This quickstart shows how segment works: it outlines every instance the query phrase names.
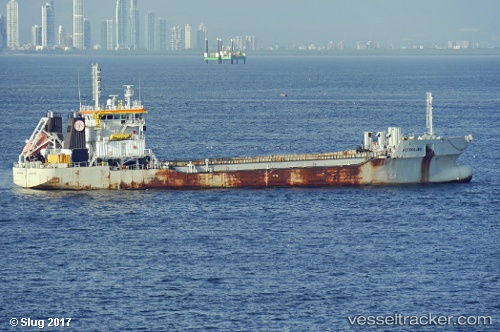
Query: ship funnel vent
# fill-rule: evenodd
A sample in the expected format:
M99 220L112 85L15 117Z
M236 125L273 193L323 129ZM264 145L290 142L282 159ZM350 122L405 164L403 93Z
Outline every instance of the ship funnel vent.
M372 132L365 132L364 135L364 149L367 150L371 149L373 142Z

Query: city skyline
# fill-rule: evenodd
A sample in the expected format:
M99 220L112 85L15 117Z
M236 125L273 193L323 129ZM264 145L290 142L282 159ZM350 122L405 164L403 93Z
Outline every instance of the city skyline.
M445 0L437 2L429 0L423 0L418 2L402 0L349 0L327 1L312 0L306 4L287 5L287 1L277 0L270 3L259 0L252 1L252 5L239 7L230 1L222 0L212 3L200 3L193 0L177 0L168 2L156 0L135 0L137 15L140 22L136 31L145 48L147 12L152 12L159 18L165 19L170 33L173 27L191 25L194 35L200 22L209 29L208 37L212 44L216 38L224 39L226 46L234 36L257 36L260 46L272 46L282 44L322 44L346 42L355 45L360 42L374 41L378 43L440 43L444 45L452 40L468 40L472 43L487 43L497 45L500 40L500 27L496 15L500 10L500 1L486 0L475 2L464 0ZM118 24L116 17L116 0L105 1L85 0L84 16L88 19L92 30L92 45L101 42L100 28L102 20L113 20ZM48 0L19 0L19 38L20 44L32 43L31 30L34 25L42 26L40 9ZM55 14L55 30L61 24L68 34L73 34L73 0L54 0ZM130 0L122 0L125 4L125 14L128 19L134 9L130 7ZM7 16L7 0L0 0L0 14ZM191 45L193 48L196 36L192 35ZM119 37L118 29L115 28L115 38ZM128 37L131 31L126 31Z

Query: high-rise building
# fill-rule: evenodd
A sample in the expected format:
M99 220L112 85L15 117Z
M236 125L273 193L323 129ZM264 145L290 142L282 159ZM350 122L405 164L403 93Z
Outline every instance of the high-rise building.
M65 47L69 48L73 48L73 36L70 34L65 34L63 38L64 41L63 42L65 46Z
M107 49L107 20L101 20L100 27L100 41L101 49Z
M232 39L232 45L234 48L234 50L240 50L240 51L244 50L244 46L243 39L241 36L237 36Z
M114 21L109 19L107 21L107 49L109 50L113 50L115 47L114 28Z
M73 48L73 36L72 34L68 34L65 28L61 25L60 25L58 29L58 43L59 47L64 48Z
M166 19L160 18L158 18L158 24L156 44L156 49L159 51L167 51L168 49L168 32L167 23Z
M191 26L190 24L186 24L185 28L184 39L184 48L187 49L191 49L192 45L191 44Z
M205 48L205 41L207 38L207 28L202 24L200 24L197 30L196 44L196 48L199 50L204 50Z
M42 5L42 48L53 48L55 45L55 33L54 10L54 5L52 0L51 2L46 4Z
M73 44L76 49L84 49L84 0L73 0Z
M32 28L32 45L36 47L38 46L42 46L42 27L38 26L39 25L34 25Z
M145 46L148 51L156 50L156 18L154 13L152 12L148 12L146 16L145 35L146 40L145 41L146 45Z
M91 40L91 26L90 21L86 18L84 18L84 49L92 49Z
M116 49L127 49L129 45L128 40L129 31L128 26L128 14L125 0L117 0L116 7Z
M65 31L62 25L59 25L58 29L57 38L57 46L60 47L64 47L65 45L64 43Z
M0 15L0 49L3 49L7 47L7 38L6 25L6 21L5 17L1 14Z
M19 35L18 4L16 0L10 0L7 4L7 47L13 49L19 48Z
M183 49L183 30L180 26L176 26L171 29L171 50L174 51L178 51Z
M245 39L245 48L247 51L250 50L257 50L257 46L256 37L254 36L246 36Z
M137 6L137 0L130 0L130 12L129 31L130 29L129 45L131 49L136 49L140 48L140 33L139 16L139 12Z
M104 49L109 50L113 50L114 48L113 27L113 20L107 19L109 20L105 20L101 21L101 48Z

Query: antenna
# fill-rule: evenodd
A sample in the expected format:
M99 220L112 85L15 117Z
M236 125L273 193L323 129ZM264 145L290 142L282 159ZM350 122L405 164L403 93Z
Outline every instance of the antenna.
M139 104L141 101L141 78L139 74Z
M434 137L433 124L433 115L432 110L433 112L432 101L433 99L431 91L426 93L427 99L426 122L426 126L429 132L430 137Z
M131 108L131 98L133 95L133 91L132 89L133 85L123 85L124 89L125 87L125 92L124 96L125 98L127 110Z

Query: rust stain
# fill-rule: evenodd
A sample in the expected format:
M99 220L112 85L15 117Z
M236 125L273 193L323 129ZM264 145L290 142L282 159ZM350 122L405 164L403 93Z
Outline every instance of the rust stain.
M435 154L433 150L428 146L426 146L426 151L425 155L422 159L421 166L421 183L428 183L429 181L430 165L433 158Z
M59 184L60 182L60 178L58 177L54 177L49 180L47 182L51 184Z
M111 172L108 172L107 177L108 187L109 189L113 189L112 187L111 176Z
M367 163L363 165L367 165L363 168L368 171L367 172L366 176L370 178L364 179L364 183L375 184L380 184L380 178L378 174L380 170L384 170L384 174L387 170L387 164L393 162L393 160L391 159L372 159Z
M371 158L370 163L373 167L378 168L382 166L386 165L386 160L389 160L387 159L372 159Z
M120 188L124 189L145 188L169 188L173 189L190 188L226 188L243 187L252 188L275 187L311 187L326 186L349 185L359 185L361 169L359 165L352 166L296 168L290 169L277 169L246 171L199 173L181 173L170 169L158 170L151 179L142 183L133 182L129 183L120 182Z

